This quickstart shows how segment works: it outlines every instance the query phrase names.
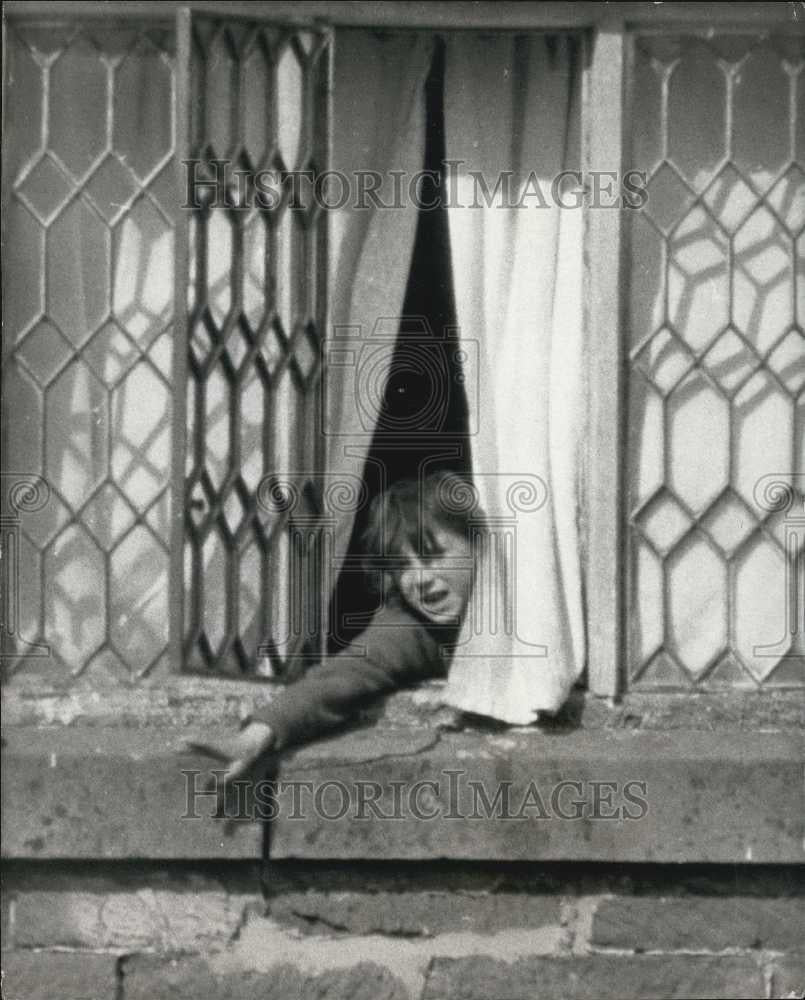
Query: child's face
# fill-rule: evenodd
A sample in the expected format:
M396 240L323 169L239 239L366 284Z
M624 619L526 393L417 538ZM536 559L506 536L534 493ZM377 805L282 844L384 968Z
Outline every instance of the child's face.
M472 548L468 540L459 534L438 526L431 534L432 550L428 555L417 554L411 549L406 553L410 564L400 575L398 583L399 589L405 599L415 610L437 624L458 624L470 598L473 581Z

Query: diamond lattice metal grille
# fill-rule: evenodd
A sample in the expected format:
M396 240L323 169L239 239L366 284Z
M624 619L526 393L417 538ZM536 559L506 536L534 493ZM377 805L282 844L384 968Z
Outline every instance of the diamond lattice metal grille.
M326 321L324 219L314 200L289 183L290 171L314 179L327 161L329 35L313 31L194 17L190 26L190 153L203 179L224 178L228 197L201 198L192 213L189 241L188 349L184 659L189 668L233 674L281 670L286 657L319 629L315 565L318 549L315 527L319 507L314 472L319 465L317 437L321 339ZM269 188L277 197L257 196Z
M793 531L789 508L768 501L760 484L775 476L796 494L802 483L805 364L805 262L805 41L800 37L644 35L636 38L633 77L633 163L648 174L648 200L642 211L632 212L628 302L629 380L626 485L628 512L628 669L630 686L647 689L728 689L805 685L802 609L795 600L802 585L804 522Z

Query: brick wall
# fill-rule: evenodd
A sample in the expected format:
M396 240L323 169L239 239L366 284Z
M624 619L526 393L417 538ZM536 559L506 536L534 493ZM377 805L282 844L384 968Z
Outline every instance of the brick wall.
M284 815L267 829L257 822L222 824L204 815L189 823L184 769L210 766L175 750L185 736L227 731L257 695L242 684L213 689L183 677L170 684L114 696L16 687L4 690L3 815L3 997L9 1000L464 1000L580 1000L799 996L805 991L805 901L802 701L791 697L629 700L616 706L585 700L541 732L463 727L443 715L437 691L427 688L392 696L371 725L303 749L283 759L282 777L290 780L416 782L463 768L489 786L511 780L515 802L532 780L544 791L560 779L645 779L651 808L641 823L440 821L332 822L311 812L302 823Z
M364 863L274 862L262 868L246 862L205 864L18 862L7 865L3 897L3 996L11 1000L139 1000L143 998L299 1000L600 1000L607 998L700 997L799 997L805 989L805 881L797 866L697 866L507 863Z

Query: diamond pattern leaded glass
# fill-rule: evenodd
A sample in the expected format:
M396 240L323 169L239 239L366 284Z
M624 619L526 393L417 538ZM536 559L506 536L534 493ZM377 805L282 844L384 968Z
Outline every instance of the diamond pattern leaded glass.
M628 677L632 688L662 690L805 686L805 645L802 614L805 520L793 521L759 484L778 481L793 513L802 508L805 347L803 228L805 224L805 38L707 34L677 36L646 34L635 38L633 143L634 167L648 172L648 201L643 211L633 213L628 301L630 357L626 494L629 506Z
M4 368L4 471L45 477L49 497L40 511L19 516L19 617L15 636L9 636L12 667L29 671L42 667L54 681L83 675L96 682L112 669L116 680L139 678L167 660L171 375L173 283L173 220L164 202L174 200L174 31L155 25L101 25L97 23L39 27L20 23L8 26L6 129L13 140L4 145L4 166L9 182L4 253L4 335L9 346ZM49 654L39 659L13 656L31 651L33 643Z
M225 176L229 198L199 199L189 224L188 358L184 658L188 669L237 674L281 671L285 657L298 648L299 629L293 620L295 585L317 558L315 469L320 465L313 431L317 425L320 343L326 319L323 281L324 221L315 205L292 198L289 171L307 171L312 178L327 165L328 33L238 21L223 21L196 15L190 20L191 83L190 154L202 178ZM259 498L278 494L288 487L295 502L270 509ZM259 172L281 198L257 198ZM220 170L225 160L233 173Z

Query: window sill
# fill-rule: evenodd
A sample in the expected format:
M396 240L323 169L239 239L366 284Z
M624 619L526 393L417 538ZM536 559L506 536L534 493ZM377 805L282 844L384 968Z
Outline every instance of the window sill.
M128 728L156 727L170 729L221 727L235 725L253 711L271 702L282 687L276 683L176 673L129 682L98 684L93 680L71 679L69 683L52 682L48 677L19 673L3 687L3 726L78 726ZM759 730L798 732L802 726L805 690L773 690L708 693L676 692L630 693L617 703L576 690L558 718L542 725L543 732L559 733L580 728L591 731L633 729L668 731L677 729L755 733ZM460 728L465 719L442 703L443 681L433 681L388 697L381 708L367 712L364 718L392 727ZM491 726L499 731L511 731L505 726Z
M674 715L661 697L632 699L614 708L589 700L579 722L571 716L547 729L455 730L455 719L439 707L438 685L389 698L379 723L297 750L282 761L279 778L300 784L303 819L292 819L287 796L271 829L272 858L571 860L683 862L802 862L805 797L802 780L805 741L793 722L802 715L800 697L755 698L755 716L746 708L751 699L687 699L687 727L681 708ZM245 820L227 823L211 819L212 800L199 797L195 819L186 818L189 781L204 782L210 762L174 751L183 736L214 728L204 716L167 723L160 713L140 726L112 724L109 714L91 719L79 712L71 725L50 705L52 723L19 706L20 691L6 691L7 721L16 722L4 731L3 774L3 855L12 858L257 858L264 850L264 824ZM628 781L645 782L646 815L637 820L624 817L623 785ZM377 784L381 819L358 801L360 782ZM340 782L347 795L322 799L323 810L315 810L310 796L326 782ZM611 802L620 817L612 819L613 806L593 805L596 783L617 783ZM509 818L503 817L493 798L509 782ZM468 782L480 782L492 806L489 817ZM553 801L553 790L563 782L579 782ZM532 781L543 804L524 798ZM339 799L350 807L340 820L325 817L339 811ZM402 808L393 805L394 782L402 789ZM168 702L179 696L186 679L178 679ZM422 790L411 811L411 795L418 782ZM778 705L773 726L768 704Z

